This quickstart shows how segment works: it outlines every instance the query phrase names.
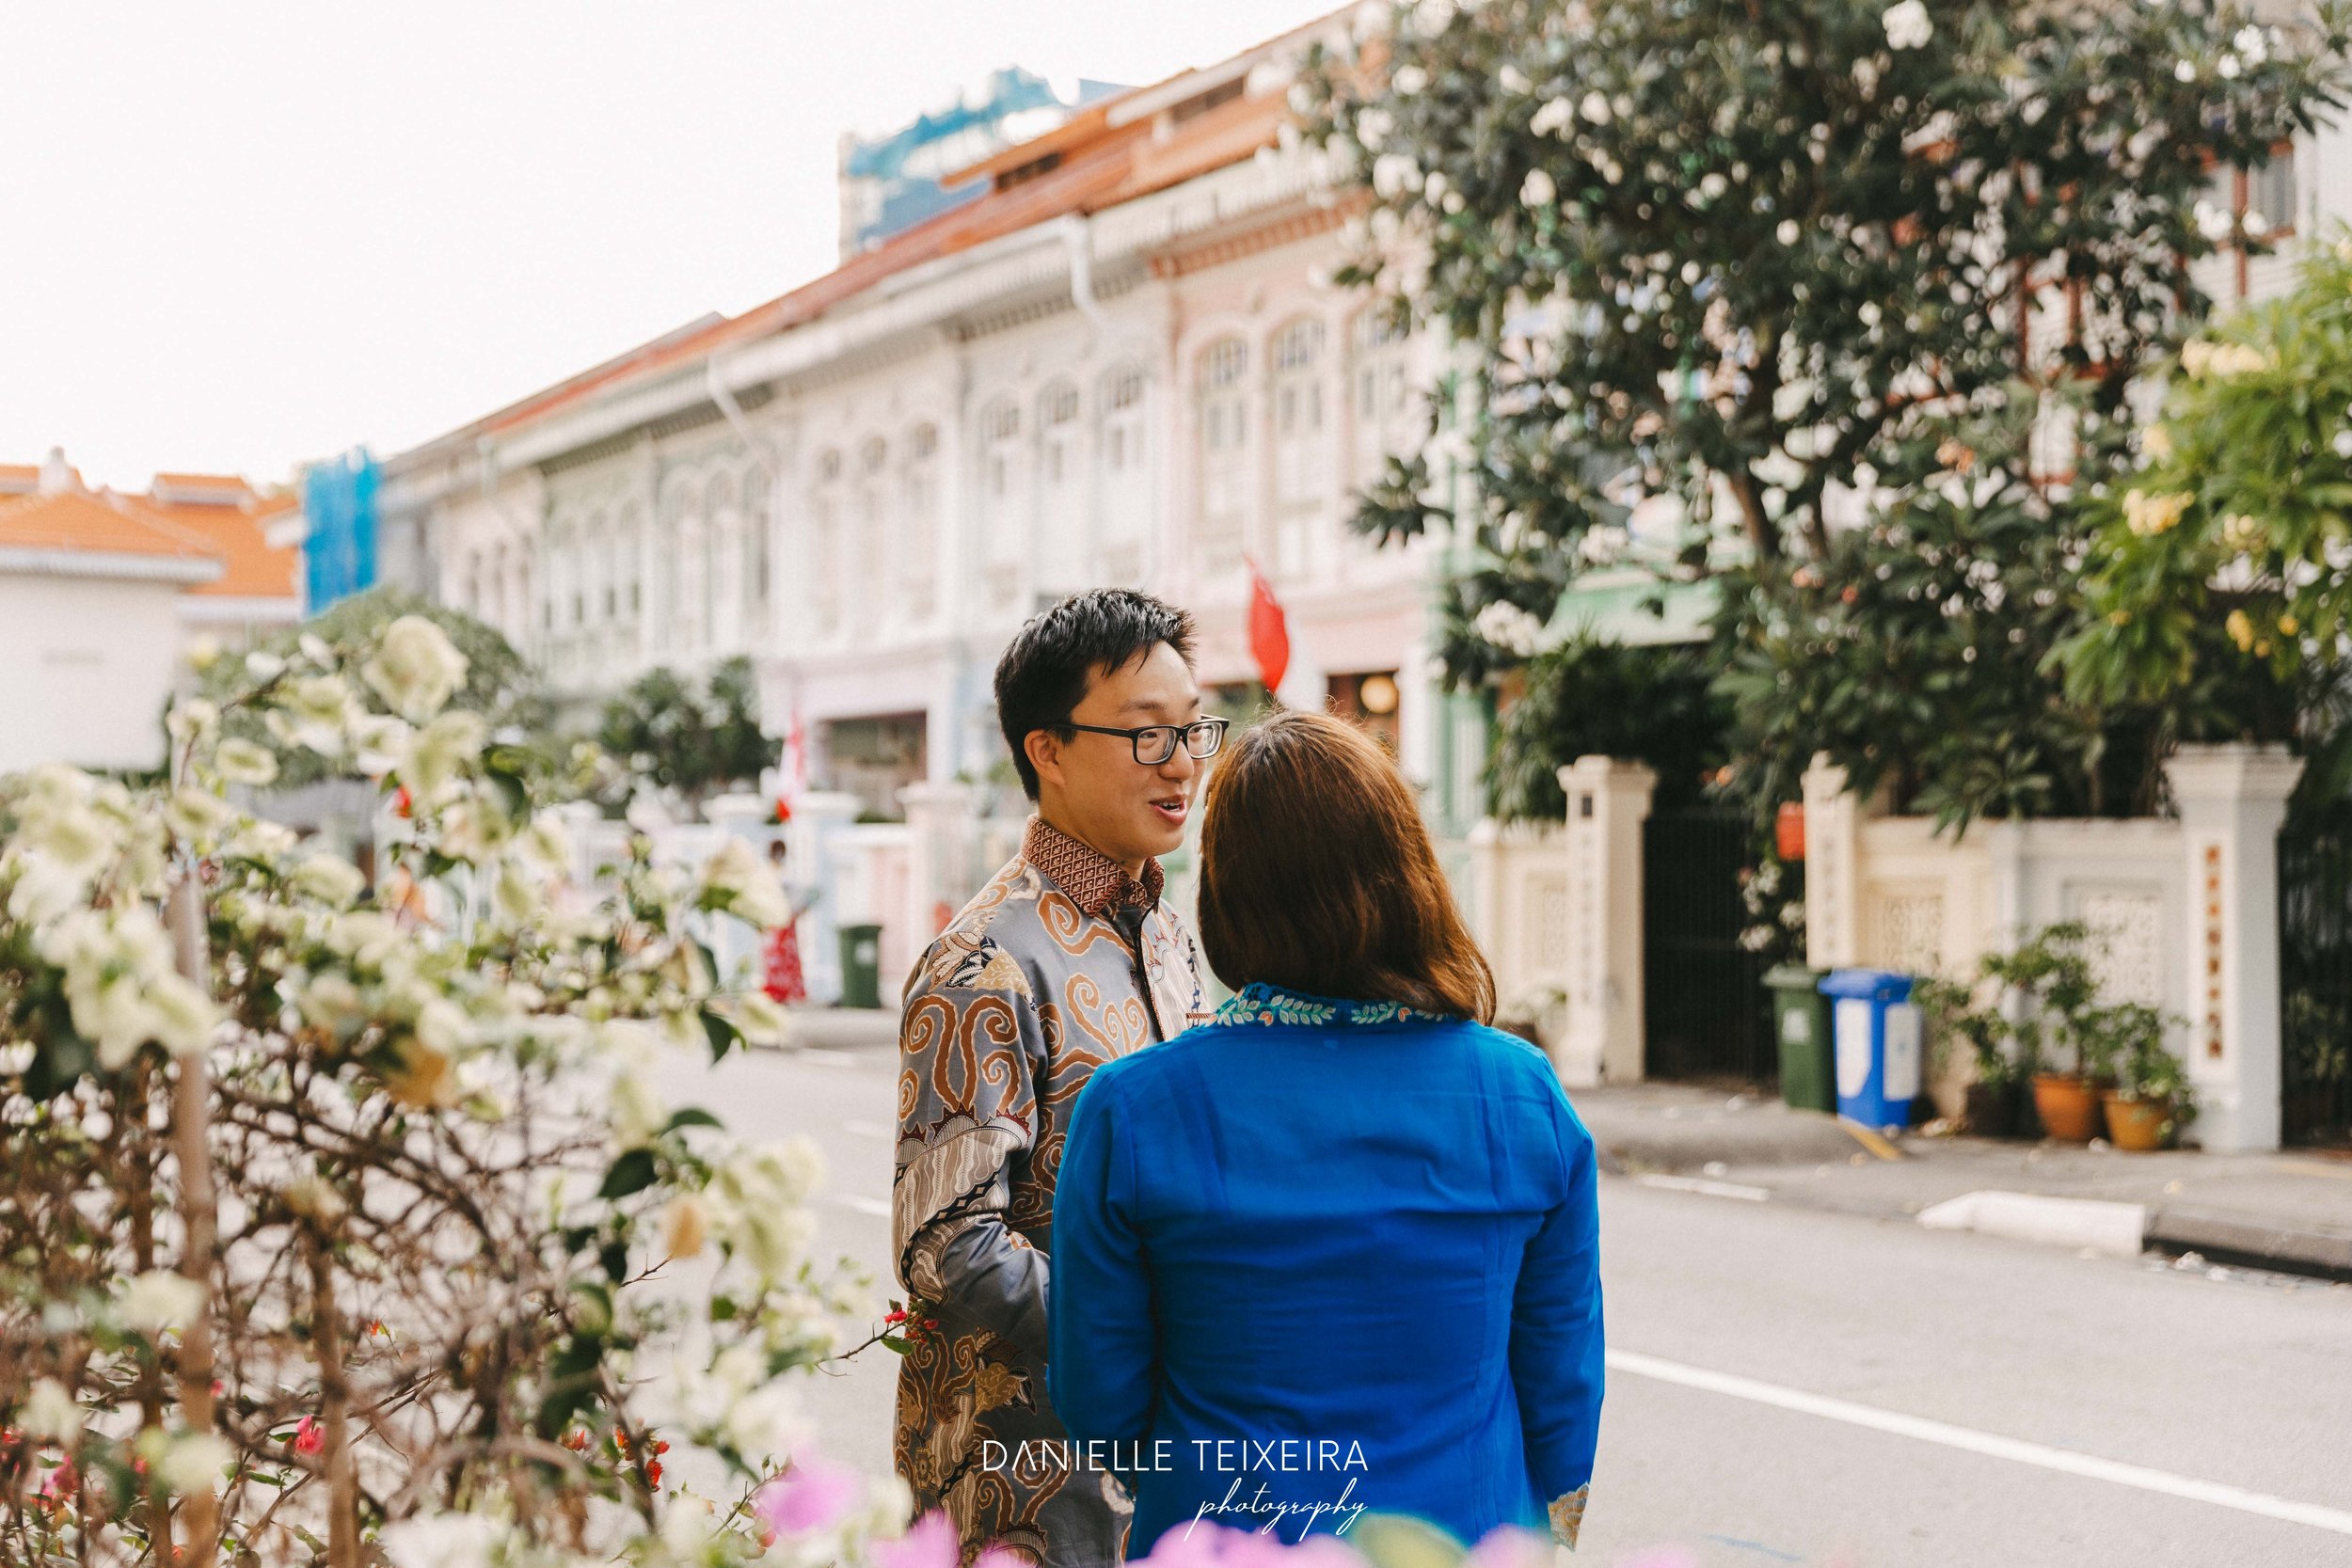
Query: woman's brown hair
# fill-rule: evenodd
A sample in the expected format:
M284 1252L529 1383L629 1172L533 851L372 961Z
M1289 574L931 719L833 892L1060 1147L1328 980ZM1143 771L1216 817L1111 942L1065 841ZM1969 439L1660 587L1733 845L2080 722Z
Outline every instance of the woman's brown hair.
M1454 905L1410 787L1382 747L1347 722L1318 713L1286 710L1239 736L1219 756L1206 788L1199 910L1204 953L1218 978L1236 990L1258 981L1326 997L1398 1002L1418 1008L1490 1022L1495 1006L1494 977Z

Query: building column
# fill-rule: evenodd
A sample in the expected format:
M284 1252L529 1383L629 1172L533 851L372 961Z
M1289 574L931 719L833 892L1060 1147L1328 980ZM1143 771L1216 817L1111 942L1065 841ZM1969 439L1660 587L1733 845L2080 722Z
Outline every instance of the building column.
M1817 753L1803 778L1805 844L1806 963L1816 971L1855 966L1860 960L1859 885L1858 880L1859 803L1849 788L1847 769L1829 761L1825 753Z
M2201 1106L2195 1129L2205 1149L2226 1152L2271 1150L2280 1146L2282 1051L2277 840L2302 763L2278 745L2185 745L2165 768L2182 823L2190 917L2187 949L2192 967L2186 1067Z
M906 948L911 959L920 954L976 890L965 885L969 879L973 789L958 783L921 783L903 787L898 794L910 832L910 850L905 910L897 912L905 924Z
M1601 756L1584 756L1557 774L1567 799L1568 960L1565 1027L1559 1060L1563 1080L1572 1085L1639 1082L1645 1075L1644 825L1650 814L1657 774L1645 765Z
M812 1001L830 1004L840 998L841 977L836 930L839 869L834 857L838 832L854 821L861 805L855 796L844 792L815 791L803 794L794 801L786 877L789 884L817 889L818 895L798 927L804 974Z

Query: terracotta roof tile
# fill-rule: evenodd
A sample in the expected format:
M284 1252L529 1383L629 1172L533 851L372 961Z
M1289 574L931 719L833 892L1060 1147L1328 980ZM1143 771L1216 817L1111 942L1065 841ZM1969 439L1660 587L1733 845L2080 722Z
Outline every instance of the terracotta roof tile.
M0 547L80 551L190 560L219 558L204 537L120 497L76 491L63 491L0 502Z
M447 434L441 441L511 431L574 404L609 387L707 356L732 343L774 334L809 321L898 273L1073 213L1094 213L1248 158L1275 140L1289 112L1283 93L1241 97L1191 118L1160 141L1150 116L1115 127L1108 119L1127 93L1089 106L1059 128L958 173L958 179L1004 172L1053 151L1062 154L1058 166L939 214L850 260L828 274L761 306L648 343ZM1325 24L1325 18L1268 41L1276 42Z
M294 597L297 594L298 550L271 548L263 538L267 521L299 507L298 498L291 494L252 499L248 489L244 503L230 505L145 500L143 509L201 539L207 550L224 562L222 577L189 589L198 594L244 597Z

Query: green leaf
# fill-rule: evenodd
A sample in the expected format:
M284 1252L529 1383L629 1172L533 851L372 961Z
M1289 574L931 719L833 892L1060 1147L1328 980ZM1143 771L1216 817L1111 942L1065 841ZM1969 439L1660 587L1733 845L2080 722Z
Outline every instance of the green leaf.
M713 1063L723 1059L732 1048L741 1043L743 1037L739 1029L723 1015L706 1006L700 1014L703 1025L709 1041Z
M707 1127L721 1130L724 1124L714 1114L698 1107L686 1107L675 1112L665 1125L664 1132L674 1132L691 1127Z
M599 1189L599 1197L615 1201L649 1187L658 1179L655 1156L649 1148L640 1148L626 1151L614 1161Z

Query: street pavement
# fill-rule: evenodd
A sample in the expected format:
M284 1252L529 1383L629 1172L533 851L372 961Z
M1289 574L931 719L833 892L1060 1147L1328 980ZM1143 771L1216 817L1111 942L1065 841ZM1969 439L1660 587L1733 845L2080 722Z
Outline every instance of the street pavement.
M1927 1231L1909 1219L1644 1186L1639 1175L1610 1175L1602 1182L1604 1275L1613 1369L1581 1561L1624 1565L2352 1565L2352 1286L2142 1258L2094 1256L1971 1234ZM888 1293L888 1209L895 1053L877 1030L834 1021L816 1047L737 1056L712 1069L680 1057L667 1085L676 1103L704 1103L749 1137L807 1133L827 1152L832 1179L817 1205L818 1255L850 1257ZM807 1412L831 1456L867 1468L887 1465L893 1358L875 1349L806 1388Z

